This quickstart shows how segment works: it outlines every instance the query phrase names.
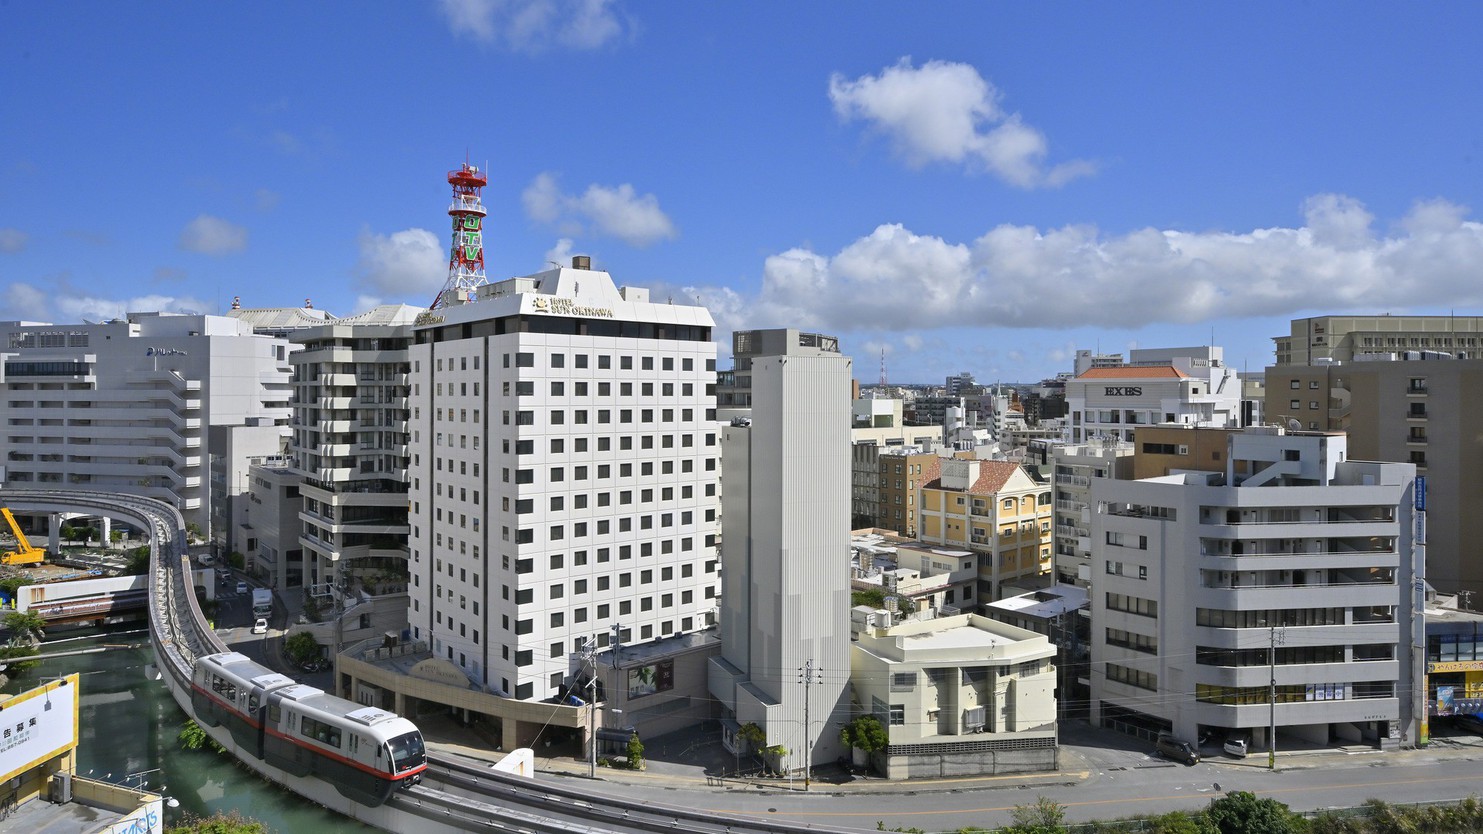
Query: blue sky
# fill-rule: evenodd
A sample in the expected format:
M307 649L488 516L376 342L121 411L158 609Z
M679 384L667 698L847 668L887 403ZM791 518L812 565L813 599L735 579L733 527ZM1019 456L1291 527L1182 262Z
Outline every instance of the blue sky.
M1261 369L1291 317L1344 312L1483 313L1483 49L1483 6L1474 3L1368 4L623 3L594 0L210 4L20 3L0 7L0 319L78 322L141 309L224 311L238 295L246 306L316 306L344 316L381 300L427 305L447 276L447 172L468 157L488 166L486 256L491 280L535 271L572 253L589 254L620 283L651 287L656 297L699 298L717 317L724 349L731 328L795 326L839 335L860 380L875 381L884 349L892 382L933 381L964 369L984 380L1035 380L1069 368L1071 351L1218 343L1235 366Z

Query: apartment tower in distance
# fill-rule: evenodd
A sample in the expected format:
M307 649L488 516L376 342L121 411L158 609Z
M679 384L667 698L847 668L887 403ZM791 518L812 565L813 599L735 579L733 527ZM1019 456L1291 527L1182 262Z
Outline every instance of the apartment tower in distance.
M846 717L850 668L849 609L851 360L840 353L834 337L783 329L736 332L733 337L737 380L749 379L751 418L737 418L723 433L726 529L722 544L721 656L711 660L709 690L723 706L726 744L737 745L736 729L754 723L766 733L765 747L780 746L788 751L773 764L790 772L813 763L833 761L843 751L834 722Z
M419 317L411 349L409 541L411 580L409 617L413 640L427 642L433 656L455 666L476 688L526 701L557 697L589 639L604 647L614 635L624 646L703 629L714 623L717 564L719 442L712 416L715 354L711 316L701 307L649 301L647 290L617 286L580 255L571 266L441 294L439 307Z

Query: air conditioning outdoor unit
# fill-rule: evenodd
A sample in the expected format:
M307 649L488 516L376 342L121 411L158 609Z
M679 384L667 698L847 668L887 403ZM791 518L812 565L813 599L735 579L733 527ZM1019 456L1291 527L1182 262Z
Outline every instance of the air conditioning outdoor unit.
M51 778L49 800L56 804L66 804L72 802L72 774L66 773L56 773Z

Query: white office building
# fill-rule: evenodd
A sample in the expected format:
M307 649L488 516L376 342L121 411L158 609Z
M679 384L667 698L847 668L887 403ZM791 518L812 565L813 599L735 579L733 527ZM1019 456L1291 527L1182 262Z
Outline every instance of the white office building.
M605 647L613 635L626 646L704 629L715 623L720 439L714 420L715 345L711 340L712 316L702 307L649 301L647 290L618 286L580 256L573 265L479 287L472 301L438 308L419 316L411 349L409 537L412 635L477 688L523 700L551 699L578 670L575 656L589 639Z
M1092 721L1145 733L1169 731L1186 740L1239 733L1253 739L1252 750L1267 750L1269 720L1276 720L1279 754L1285 739L1316 745L1369 744L1384 750L1414 744L1425 703L1417 701L1421 677L1413 645L1424 645L1422 607L1411 590L1424 582L1424 554L1416 539L1414 465L1350 461L1343 434L1288 433L1274 426L1231 433L1224 472L1189 472L1131 481L1093 480L1092 700ZM1268 684L1275 677L1275 706Z
M849 675L851 451L851 359L841 354L835 338L791 329L735 332L734 345L738 376L750 376L751 416L724 428L725 530L722 547L721 657L711 659L709 691L723 705L723 740L735 749L737 727L754 723L764 731L767 747L780 746L788 751L773 765L790 771L833 760L843 751L833 722L847 719Z
M1241 417L1242 386L1235 371L1223 364L1223 350L1218 347L1132 350L1127 364L1113 366L1078 357L1078 365L1091 364L1066 383L1068 415L1065 440L1075 443L1101 438L1118 438L1131 441L1137 426L1168 424L1204 426L1239 426Z
M0 380L5 395L6 431L0 438L4 484L20 487L55 487L127 493L157 498L179 507L186 521L211 534L212 520L232 518L225 504L248 492L247 470L251 458L281 454L290 419L288 345L283 339L255 335L249 324L223 316L134 313L103 324L0 323L5 333Z

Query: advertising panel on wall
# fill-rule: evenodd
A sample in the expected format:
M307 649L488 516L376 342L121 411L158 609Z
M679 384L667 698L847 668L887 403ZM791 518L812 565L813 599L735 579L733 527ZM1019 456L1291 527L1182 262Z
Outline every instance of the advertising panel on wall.
M22 693L0 704L0 781L9 780L46 761L76 747L78 742L79 703L78 690L79 675L75 673Z

